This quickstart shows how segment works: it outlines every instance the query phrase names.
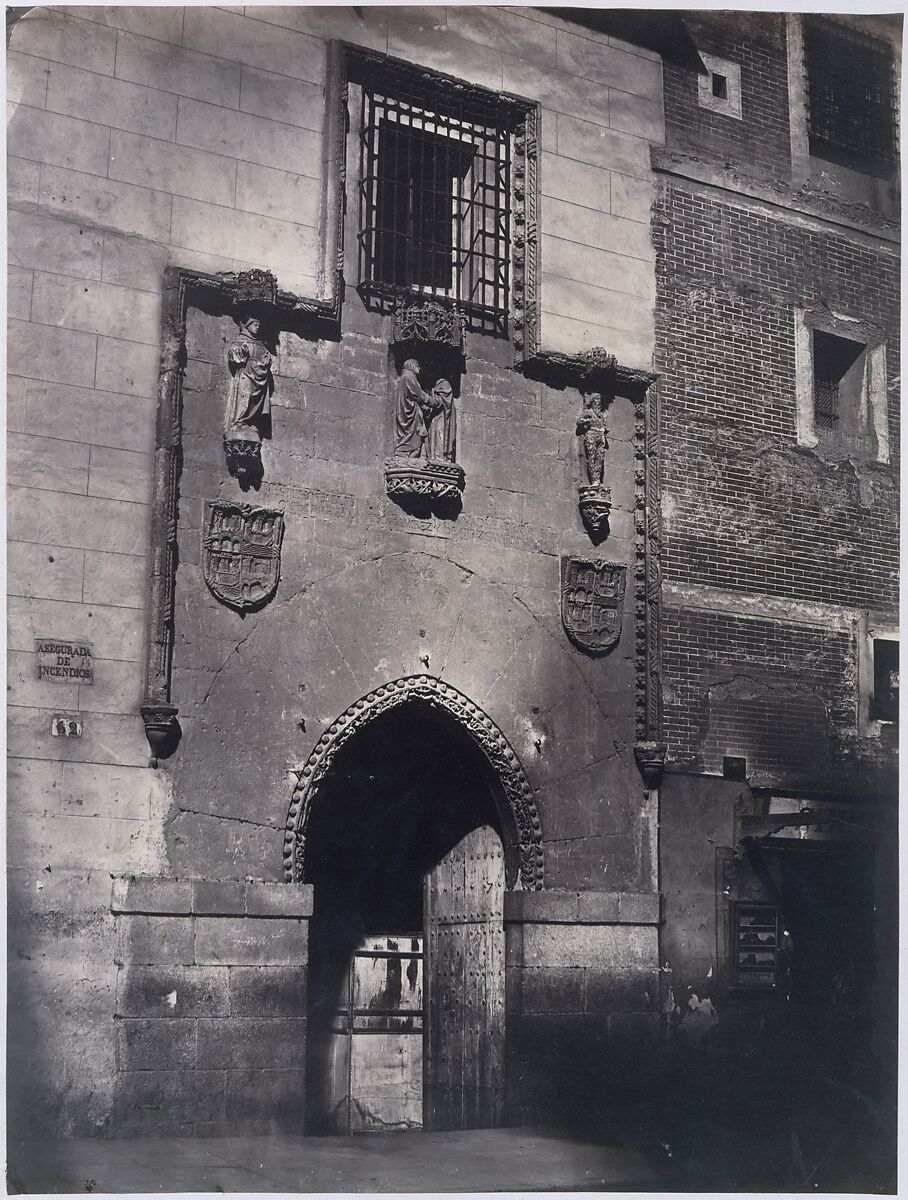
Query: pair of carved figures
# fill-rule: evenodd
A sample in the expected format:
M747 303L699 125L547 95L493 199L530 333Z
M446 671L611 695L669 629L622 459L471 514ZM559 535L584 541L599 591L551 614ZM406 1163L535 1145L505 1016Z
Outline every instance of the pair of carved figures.
M451 383L445 379L439 379L430 393L424 391L419 382L420 363L412 358L406 361L396 384L395 401L395 457L414 458L453 463L456 458L456 412Z

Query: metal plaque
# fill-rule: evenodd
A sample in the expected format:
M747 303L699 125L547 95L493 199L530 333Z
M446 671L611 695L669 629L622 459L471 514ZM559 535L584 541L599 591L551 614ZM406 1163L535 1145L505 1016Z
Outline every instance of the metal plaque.
M275 594L280 574L280 553L284 527L282 512L248 505L217 501L206 501L202 540L202 563L204 576L209 589L222 603L241 611L253 610L268 601Z
M621 630L626 576L626 565L563 555L561 562L561 608L563 625L571 641L580 648L591 654L602 654L612 649L618 642Z

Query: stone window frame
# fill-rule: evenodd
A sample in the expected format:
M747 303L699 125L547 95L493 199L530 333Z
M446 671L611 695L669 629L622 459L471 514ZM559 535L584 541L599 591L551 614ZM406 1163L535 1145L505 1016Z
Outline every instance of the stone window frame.
M740 64L700 51L700 57L708 72L698 76L698 104L702 109L737 120L743 119L742 102L741 68ZM714 75L721 75L726 81L727 94L724 98L714 95L713 80Z
M897 722L871 717L871 706L874 690L874 641L879 640L900 641L899 626L893 618L869 612L861 617L857 634L858 706L858 722L860 734L865 737L879 738L884 728L897 725Z
M833 312L825 307L808 308L797 306L794 311L795 339L796 438L798 444L810 448L846 449L844 436L836 430L818 431L815 418L813 332L817 330L865 345L866 355L861 397L860 430L859 439L870 460L883 464L890 463L887 362L887 341L885 331L874 325L855 317Z
M510 336L515 352L515 366L535 359L539 346L540 312L539 266L540 244L540 201L539 162L541 142L541 103L509 93L499 93L448 74L342 41L331 41L327 53L326 118L324 148L325 176L322 207L322 260L319 272L319 302L331 306L339 322L345 283L345 263L357 264L355 218L358 208L352 195L358 175L358 150L350 117L349 88L352 73L362 77L372 71L382 74L397 73L402 80L413 80L424 89L427 78L467 95L476 94L486 103L491 95L521 114L513 135L511 182L512 195Z

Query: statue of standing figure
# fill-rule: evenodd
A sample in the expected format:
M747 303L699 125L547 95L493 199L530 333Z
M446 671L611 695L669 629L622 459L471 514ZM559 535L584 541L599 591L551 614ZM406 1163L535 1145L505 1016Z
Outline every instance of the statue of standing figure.
M395 456L428 460L454 462L456 451L456 414L452 387L449 381L439 378L431 393L423 390L419 382L420 363L415 359L407 359L396 384L395 405Z
M270 414L270 399L274 386L272 374L272 356L260 336L261 322L257 317L249 317L242 323L241 331L228 346L227 356L231 374L225 417L225 432L228 436L234 431L256 426L260 419Z
M604 481L605 450L608 446L605 416L605 404L600 393L593 393L584 398L582 411L577 421L576 432L582 437L587 477L590 485L602 485Z

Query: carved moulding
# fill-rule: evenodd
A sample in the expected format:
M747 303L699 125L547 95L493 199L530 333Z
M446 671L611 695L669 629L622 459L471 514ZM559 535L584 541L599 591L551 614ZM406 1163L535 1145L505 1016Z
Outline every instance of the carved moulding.
M635 673L636 743L642 747L638 765L651 763L650 745L662 746L661 633L661 548L659 403L656 374L623 366L602 347L596 347L580 354L572 355L545 351L534 354L521 368L526 375L557 387L575 387L583 392L600 391L632 399L635 411L634 447L635 461L635 557L634 580L635 604ZM647 778L654 779L655 765L646 767Z
M563 625L571 641L579 648L590 654L603 654L614 648L620 638L627 568L622 564L564 555L561 560L561 609Z
M516 875L507 881L510 889L539 890L543 887L544 867L541 824L531 789L516 754L501 731L488 715L454 687L433 676L419 675L402 678L379 687L347 708L321 737L303 766L296 771L297 779L289 809L284 842L284 872L288 882L306 882L306 835L313 805L317 800L320 785L340 748L361 729L382 714L401 705L417 701L447 712L459 721L486 756L500 781L510 811L502 815L507 839L516 851Z
M276 592L280 574L280 553L284 527L283 514L279 511L250 505L219 501L206 501L202 539L202 568L207 586L219 601L241 612L251 611L264 605Z
M330 334L338 314L339 299L308 300L278 289L272 275L260 270L211 274L168 265L163 278L161 350L155 442L151 532L151 574L146 629L145 684L140 709L152 754L152 766L175 751L181 735L177 707L171 701L171 673L174 633L174 595L177 554L177 530L182 449L182 389L185 358L186 314L191 303L214 313L226 313L244 305L263 303L263 288L267 288L272 313L280 327L307 333Z

